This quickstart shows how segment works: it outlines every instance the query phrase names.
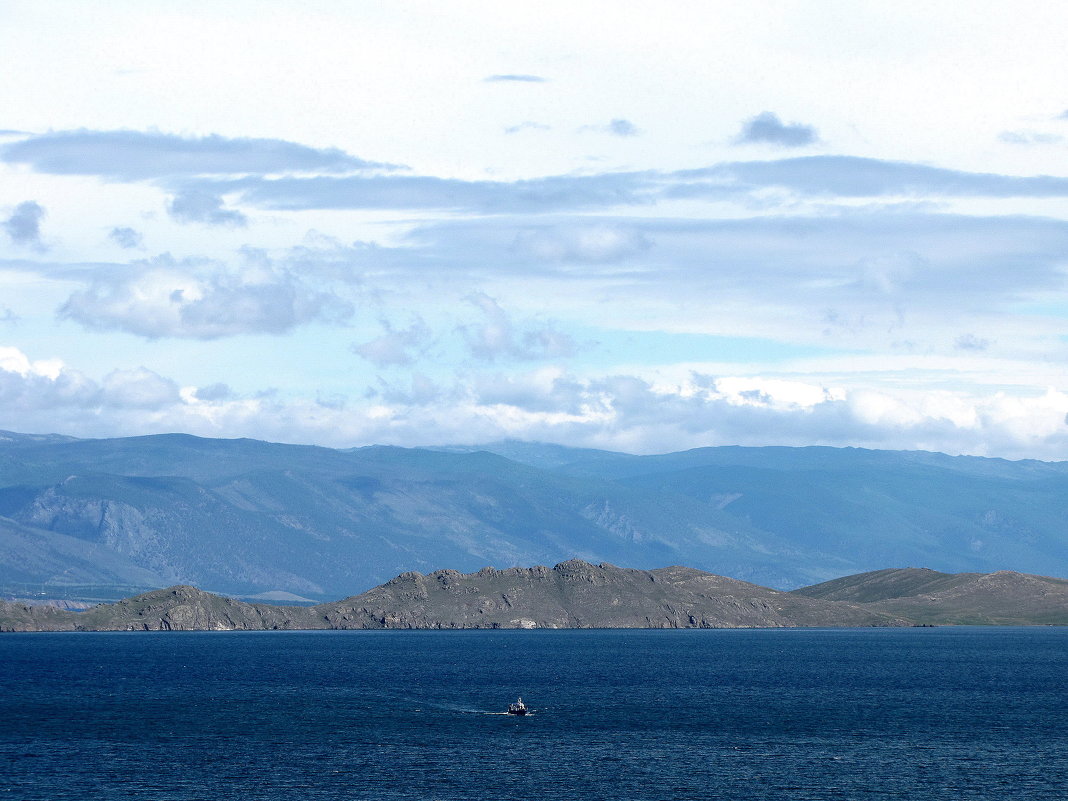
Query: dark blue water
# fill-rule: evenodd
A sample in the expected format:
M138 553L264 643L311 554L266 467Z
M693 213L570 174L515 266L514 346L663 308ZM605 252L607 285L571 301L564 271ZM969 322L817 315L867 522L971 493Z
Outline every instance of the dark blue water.
M1068 629L941 629L892 630L540 631L91 634L0 635L0 799L192 799L291 800L340 799L760 799L769 801L839 799L1068 799ZM522 720L498 714L520 693L538 713Z

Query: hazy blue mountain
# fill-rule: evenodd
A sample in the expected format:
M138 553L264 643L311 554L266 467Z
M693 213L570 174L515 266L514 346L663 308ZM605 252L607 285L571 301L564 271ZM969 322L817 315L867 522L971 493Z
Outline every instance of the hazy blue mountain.
M760 584L789 588L897 564L954 572L1008 570L1067 576L1068 469L1064 463L1022 462L923 453L821 448L708 448L652 457L516 442L438 449L370 447L349 450L173 435L94 440L0 433L0 515L10 522L0 528L0 592L35 583L70 589L76 574L89 586L111 581L117 586L191 584L213 591L244 595L281 591L324 601L364 590L403 572L557 563L572 558L639 568L681 564Z
M166 582L165 578L151 570L138 565L133 559L103 544L88 541L56 532L23 525L0 516L0 586L13 595L35 596L45 592L52 597L63 595L65 589L77 588L77 594L84 595L96 588L100 599L112 598L154 587Z
M506 440L483 445L434 446L426 449L444 452L455 453L490 452L520 463L542 468L554 468L565 467L579 461L590 461L640 458L621 453L592 449L573 448L555 444L526 442L515 440Z

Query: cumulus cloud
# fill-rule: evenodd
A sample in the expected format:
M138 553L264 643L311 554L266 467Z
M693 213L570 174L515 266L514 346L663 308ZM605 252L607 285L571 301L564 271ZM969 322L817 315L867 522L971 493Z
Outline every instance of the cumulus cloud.
M379 367L409 365L414 362L415 356L412 351L417 351L425 346L430 338L430 332L423 320L417 318L407 329L396 329L387 321L383 320L382 324L385 331L381 336L360 344L353 345L352 350L363 358Z
M142 409L155 410L178 403L180 399L179 387L174 381L164 377L153 371L143 367L129 370L114 370L105 377L101 385L100 402L102 406L125 409Z
M766 111L746 121L735 140L736 144L752 144L757 143L770 144L783 147L799 147L809 145L818 141L818 134L814 126L797 123L784 124L774 112Z
M77 432L82 436L123 436L138 433L156 433L160 430L195 430L211 436L220 408L203 409L199 404L191 405L185 401L175 381L148 368L116 369L97 381L55 359L35 361L17 348L0 346L0 428L26 432ZM247 412L251 408L246 402L231 402L227 409L233 413Z
M407 430L407 442L452 442L481 433L484 441L506 437L643 453L663 452L707 445L821 445L938 450L950 453L1057 458L1068 442L1068 395L1054 391L1010 398L1001 395L978 397L936 390L902 394L861 388L850 390L791 380L694 374L682 383L655 382L632 374L580 379L554 368L518 375L488 375L467 386L449 391L440 388L424 401L412 393L392 393L394 407L380 409L379 426L388 426L394 437Z
M141 233L130 227L113 227L108 234L110 240L120 247L126 249L133 249L142 247L143 243L143 237Z
M243 227L248 224L246 216L239 211L224 208L222 199L216 195L195 189L187 189L178 193L168 202L167 209L170 216L179 223L199 223L230 227Z
M60 317L73 320L93 330L119 330L150 338L172 337L207 340L243 334L280 334L314 321L337 322L351 316L353 308L330 293L313 290L288 272L268 267L244 272L227 270L215 263L191 261L178 262L167 256L149 262L136 263L124 273L103 275L94 279L86 289L73 293L59 311Z
M578 377L554 366L517 374L483 374L448 385L416 371L402 384L382 383L356 408L348 398L309 389L309 398L285 400L266 392L239 398L224 384L180 391L174 379L147 367L117 369L97 382L55 360L35 361L18 349L0 346L0 428L25 431L57 431L78 436L109 436L177 429L206 436L244 436L346 447L374 443L406 445L441 444L513 438L646 453L720 444L765 445L822 445L917 449L1011 457L1061 458L1068 444L1068 394L1055 390L974 395L937 389L891 391L866 387L843 388L809 381L696 373L676 381L631 374Z
M28 165L37 172L64 175L95 175L117 180L139 180L165 177L219 174L268 174L309 171L335 173L369 169L393 169L397 166L362 160L337 149L318 149L278 139L248 138L228 138L216 135L200 137L184 137L173 134L125 130L113 131L82 130L62 131L33 136L0 147L0 159L8 163Z
M529 74L494 74L482 79L486 82L508 82L531 83L543 83L548 80L541 76Z
M471 390L478 407L507 407L527 413L550 414L560 416L580 416L590 408L590 394L586 385L558 369L553 368L516 375L499 374L480 376L472 385Z
M41 235L40 224L46 214L45 209L35 201L26 201L17 205L11 215L3 223L4 230L15 244L21 245L41 247Z
M472 355L481 360L492 361L501 358L528 360L563 358L573 355L576 350L575 341L568 335L546 326L517 327L495 299L479 291L466 299L483 313L483 319L481 323L464 326L461 330Z
M195 397L199 400L208 402L226 400L232 398L234 394L229 385L221 382L217 382L203 387L199 387L194 390Z
M95 408L99 401L99 386L80 373L64 368L61 363L53 361L34 361L16 348L0 346L0 417L3 421L0 427L23 431L58 431L57 425L62 419L56 415L56 410L69 408L79 411ZM77 416L70 426L70 430L76 430L89 421ZM30 428L36 422L39 428Z

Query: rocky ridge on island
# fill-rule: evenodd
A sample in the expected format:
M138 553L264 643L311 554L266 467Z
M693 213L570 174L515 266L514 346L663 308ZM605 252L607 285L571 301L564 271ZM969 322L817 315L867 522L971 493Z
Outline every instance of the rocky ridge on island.
M988 574L943 574L911 568L859 574L787 593L690 568L677 566L645 571L574 559L549 567L486 569L466 574L448 569L425 574L409 571L360 595L314 606L291 606L243 602L183 585L162 589L80 612L15 602L0 602L0 631L103 631L553 628L728 628L904 626L959 623L1068 625L1068 581L1005 571Z

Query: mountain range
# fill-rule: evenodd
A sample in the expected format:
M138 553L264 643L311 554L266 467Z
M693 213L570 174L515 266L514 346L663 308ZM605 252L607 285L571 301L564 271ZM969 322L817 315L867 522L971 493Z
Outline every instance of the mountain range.
M920 565L948 573L1005 571L1068 576L1068 464L856 449L718 447L647 456L520 442L441 448L368 447L345 450L247 440L208 439L178 434L94 440L0 432L0 596L108 601L172 585L194 585L236 597L277 596L319 602L368 589L404 572L556 563L575 558L642 569L673 563L785 590L894 565Z

